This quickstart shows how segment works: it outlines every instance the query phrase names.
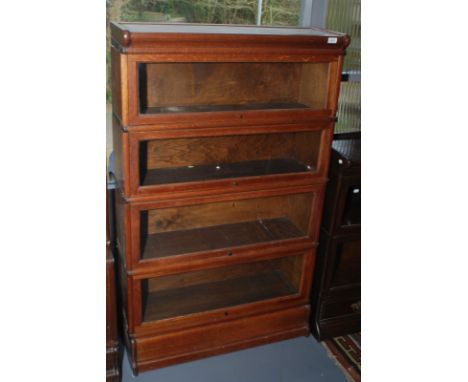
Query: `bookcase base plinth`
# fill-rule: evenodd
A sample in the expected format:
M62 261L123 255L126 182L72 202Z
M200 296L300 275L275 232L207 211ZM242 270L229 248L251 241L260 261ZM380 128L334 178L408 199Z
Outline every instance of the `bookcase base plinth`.
M310 307L306 305L287 309L223 322L174 332L135 339L134 355L129 351L130 362L134 367L134 374L179 363L185 362L230 352L292 338L309 335L308 319Z

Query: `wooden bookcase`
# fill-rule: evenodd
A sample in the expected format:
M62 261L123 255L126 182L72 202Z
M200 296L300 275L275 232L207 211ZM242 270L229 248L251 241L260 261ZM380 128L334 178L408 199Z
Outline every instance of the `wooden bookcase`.
M339 89L342 61L349 39L346 35L317 29L176 24L112 23L113 140L115 157L117 241L125 341L134 373L154 368L297 336L308 335L309 300Z

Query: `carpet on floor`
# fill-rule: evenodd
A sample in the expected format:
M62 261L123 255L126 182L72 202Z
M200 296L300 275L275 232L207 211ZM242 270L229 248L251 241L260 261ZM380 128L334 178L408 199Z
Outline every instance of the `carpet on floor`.
M334 358L339 367L344 371L348 380L354 382L360 382L361 378L361 332L353 334L335 337L330 339L324 340L322 343L327 350L330 356Z

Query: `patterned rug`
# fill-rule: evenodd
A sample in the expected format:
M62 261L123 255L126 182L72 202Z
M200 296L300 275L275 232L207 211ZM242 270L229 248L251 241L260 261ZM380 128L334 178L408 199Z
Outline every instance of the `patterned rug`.
M327 350L330 356L334 358L340 368L344 371L347 379L352 382L361 382L361 333L360 333L336 337L323 341L322 344Z

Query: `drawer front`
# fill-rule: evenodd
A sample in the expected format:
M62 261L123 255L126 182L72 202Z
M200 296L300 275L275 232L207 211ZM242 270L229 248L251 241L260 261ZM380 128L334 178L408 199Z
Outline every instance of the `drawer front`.
M157 194L184 192L192 190L203 190L216 189L220 192L235 192L267 184L283 185L298 184L306 184L318 179L325 179L329 158L329 147L332 134L332 123L310 123L305 125L281 126L261 126L244 129L238 127L164 131L141 132L129 133L130 189L130 196L141 197Z
M323 184L298 188L260 191L244 193L146 203L130 204L128 217L131 222L131 228L126 241L131 243L131 250L127 252L126 267L137 272L185 264L189 261L199 261L211 258L241 255L246 251L274 249L279 248L283 250L288 246L306 242L310 245L318 240L319 221L318 217L323 196Z
M330 319L342 316L356 315L360 315L361 307L361 303L360 298L356 298L343 301L335 302L323 302L321 309L320 319Z
M165 334L136 340L137 353L137 363L141 371L150 367L161 367L178 362L185 361L234 350L258 344L266 343L281 339L308 334L308 327L307 323L309 311L308 306L302 306L290 309L278 311L263 315L258 315L216 324L207 325L186 330L173 332Z
M128 283L132 285L133 315L131 322L135 323L133 328L135 333L163 332L185 327L235 319L257 312L264 312L308 302L311 279L311 273L315 260L315 251L310 250L284 254L259 255L246 261L233 258L221 265L215 262L196 264L191 264L191 269L183 272L179 271L153 276L129 276Z

